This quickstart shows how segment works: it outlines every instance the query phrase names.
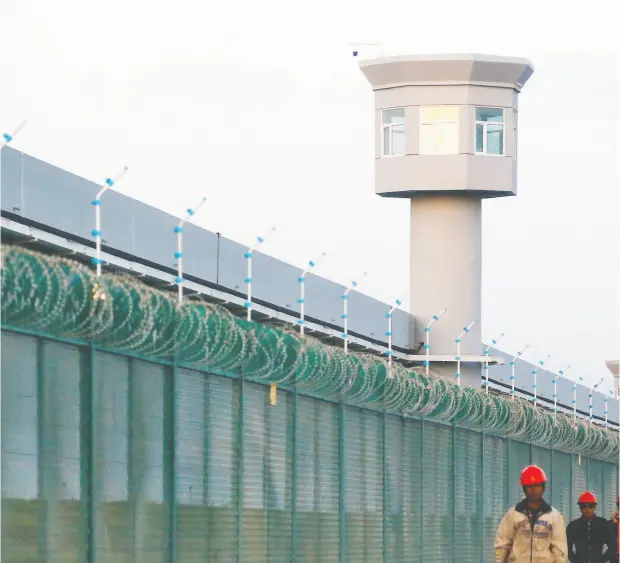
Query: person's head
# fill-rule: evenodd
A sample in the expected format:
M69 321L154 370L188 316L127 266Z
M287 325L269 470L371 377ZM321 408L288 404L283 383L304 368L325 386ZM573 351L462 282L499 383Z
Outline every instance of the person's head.
M521 484L528 503L535 504L539 503L543 497L547 480L546 474L544 472L541 468L535 465L530 465L523 470L521 474Z
M592 519L594 516L597 505L597 500L595 495L591 491L586 491L579 497L578 502L580 510L582 514L585 518Z

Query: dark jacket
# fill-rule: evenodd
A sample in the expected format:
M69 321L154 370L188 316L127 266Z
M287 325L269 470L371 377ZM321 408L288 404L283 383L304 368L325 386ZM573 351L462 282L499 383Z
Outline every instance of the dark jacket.
M575 520L570 523L567 528L568 554L570 563L606 563L612 561L611 557L615 546L615 542L614 538L610 532L610 526L608 521L600 517L596 516L590 521L583 517Z
M615 555L615 560L612 556L611 561L615 563L620 563L620 525L617 519L615 521L615 515L609 522L610 528L610 532L615 543L615 546L612 551Z

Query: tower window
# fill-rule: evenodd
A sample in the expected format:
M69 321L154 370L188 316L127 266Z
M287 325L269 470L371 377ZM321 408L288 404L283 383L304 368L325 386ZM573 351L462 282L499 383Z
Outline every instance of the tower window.
M504 155L504 110L500 108L476 107L476 114L475 139L475 150L476 154L498 155Z
M395 108L382 111L382 156L401 156L405 154L405 108Z
M459 153L459 106L420 106L420 144L419 155L446 155Z

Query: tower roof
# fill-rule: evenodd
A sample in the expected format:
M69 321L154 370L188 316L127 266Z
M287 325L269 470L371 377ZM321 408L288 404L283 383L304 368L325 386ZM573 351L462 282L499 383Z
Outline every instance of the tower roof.
M360 61L360 68L374 90L403 86L450 85L468 84L509 88L519 91L535 71L532 64L528 59L478 54L444 54L442 55L413 55L384 57Z

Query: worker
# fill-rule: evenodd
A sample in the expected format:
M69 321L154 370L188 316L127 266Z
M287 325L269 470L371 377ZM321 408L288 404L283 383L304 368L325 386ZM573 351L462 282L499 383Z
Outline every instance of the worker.
M619 510L620 506L620 495L617 499L617 504L615 512L610 520L610 532L615 543L615 561L612 557L611 561L616 563L620 563L620 514Z
M568 554L570 563L610 563L615 543L609 523L606 519L595 515L598 502L596 496L589 490L579 496L578 503L581 513L581 517L571 522L567 528Z
M496 534L495 547L496 563L530 563L534 561L538 563L566 563L568 552L564 520L560 512L551 506L543 499L547 478L544 471L536 465L530 465L522 471L520 481L526 498L509 509L500 524Z

